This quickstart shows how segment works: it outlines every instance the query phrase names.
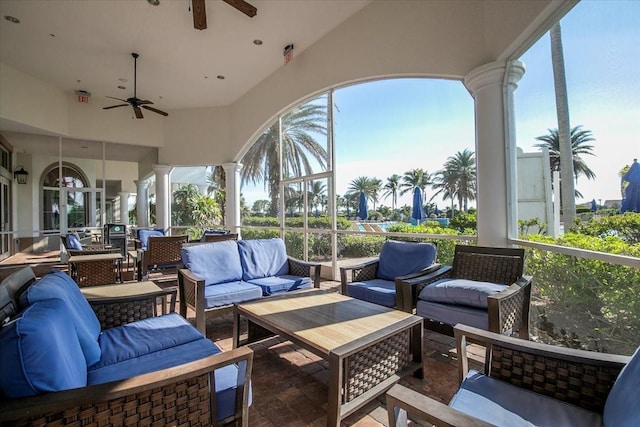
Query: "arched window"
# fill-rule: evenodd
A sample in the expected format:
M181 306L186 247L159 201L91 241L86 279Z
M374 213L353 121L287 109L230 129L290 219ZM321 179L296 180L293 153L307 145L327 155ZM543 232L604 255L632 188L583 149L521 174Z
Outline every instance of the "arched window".
M43 224L42 230L47 231L56 231L60 229L60 220L61 208L66 208L67 222L68 227L72 228L87 227L89 220L89 201L85 192L81 191L73 191L74 188L81 189L89 187L88 180L81 170L74 165L65 163L62 167L62 175L60 178L60 168L56 163L45 169L43 176L42 185L43 190L42 194ZM59 187L61 182L64 189L62 193L66 199L61 204Z

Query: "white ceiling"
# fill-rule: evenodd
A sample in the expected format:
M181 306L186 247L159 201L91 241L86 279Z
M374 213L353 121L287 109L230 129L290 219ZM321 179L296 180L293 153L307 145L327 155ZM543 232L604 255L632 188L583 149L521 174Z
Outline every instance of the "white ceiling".
M220 0L206 0L208 28L202 31L194 29L188 0L160 0L160 6L152 6L145 0L0 0L0 61L8 65L71 93L79 89L92 93L91 102L103 106L118 104L104 96L123 98L133 97L133 52L139 52L137 92L138 98L151 100L156 108L164 110L229 105L284 64L283 49L289 43L295 44L294 57L372 0L248 0L259 10L254 18L250 18ZM3 18L8 15L22 21L16 25ZM254 38L262 40L263 44L257 47L253 42ZM117 89L118 84L126 86L125 90ZM218 75L226 76L224 80L217 79Z

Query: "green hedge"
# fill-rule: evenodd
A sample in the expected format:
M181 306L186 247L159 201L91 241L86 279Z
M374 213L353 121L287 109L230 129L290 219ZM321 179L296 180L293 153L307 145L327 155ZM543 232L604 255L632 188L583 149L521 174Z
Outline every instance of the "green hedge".
M542 299L547 309L562 313L567 320L567 327L580 315L588 314L598 325L597 330L592 330L591 334L602 339L608 336L605 351L626 352L638 345L640 333L640 269L535 249L527 248L526 263L526 272L534 276L534 295ZM631 245L618 237L608 236L603 238L569 233L559 238L537 235L531 235L524 237L531 241L586 249L594 251L640 257L640 244ZM579 337L581 342L578 346L587 348L586 337Z

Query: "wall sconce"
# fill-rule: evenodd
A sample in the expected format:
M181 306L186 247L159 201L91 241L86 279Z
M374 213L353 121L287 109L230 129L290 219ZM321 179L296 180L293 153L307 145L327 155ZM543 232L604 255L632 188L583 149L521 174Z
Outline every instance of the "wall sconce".
M23 167L19 167L21 168L15 170L14 175L14 179L16 179L17 183L20 184L27 184L27 179L29 172L25 171Z

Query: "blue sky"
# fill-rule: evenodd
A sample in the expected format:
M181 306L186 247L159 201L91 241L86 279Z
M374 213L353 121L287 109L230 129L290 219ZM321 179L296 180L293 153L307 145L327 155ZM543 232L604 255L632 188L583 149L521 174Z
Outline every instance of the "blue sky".
M350 181L360 176L376 177L384 181L394 173L401 175L412 168L422 168L432 173L440 169L448 157L467 148L473 150L475 145L473 100L461 82L430 79L394 79L368 82L338 89L334 92L335 116L335 132L337 165L336 186L338 194L344 194ZM561 20L567 80L571 126L582 125L594 133L594 156L584 157L597 176L595 181L579 180L577 187L587 201L593 199L620 199L618 170L640 155L640 1L631 0L590 1L580 3ZM548 129L557 127L549 35L545 35L520 58L527 70L515 91L516 129L517 145L526 152L537 151L535 137L546 134ZM259 198L267 198L260 185L257 190L247 187L242 190L249 204ZM399 200L399 206L412 203L409 193ZM436 198L439 207L451 204ZM392 201L388 198L380 203L390 206ZM427 190L427 200L433 193Z

